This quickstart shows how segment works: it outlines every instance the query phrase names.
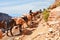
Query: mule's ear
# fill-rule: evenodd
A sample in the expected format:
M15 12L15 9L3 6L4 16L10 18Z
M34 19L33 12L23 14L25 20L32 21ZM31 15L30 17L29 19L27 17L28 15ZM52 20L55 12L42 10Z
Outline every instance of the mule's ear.
M32 10L30 10L29 13L32 13Z

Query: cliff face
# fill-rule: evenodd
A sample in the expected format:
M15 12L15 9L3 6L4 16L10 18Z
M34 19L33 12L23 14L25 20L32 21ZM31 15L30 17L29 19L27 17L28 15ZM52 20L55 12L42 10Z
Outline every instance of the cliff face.
M55 1L49 8L49 9L53 9L59 6L60 6L60 0L55 0Z
M56 0L54 1L59 2L60 0Z
M7 14L3 13L0 12L0 21L5 20L7 21L8 20L12 18L12 17Z

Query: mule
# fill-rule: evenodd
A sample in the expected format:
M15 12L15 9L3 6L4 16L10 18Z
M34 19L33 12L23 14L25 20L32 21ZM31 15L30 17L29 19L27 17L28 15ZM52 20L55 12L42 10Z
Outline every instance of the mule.
M12 36L13 36L12 32L12 28L17 25L16 24L16 23L14 19L11 19L7 21L6 26L7 24L6 30L7 28L7 36L10 36L8 35L8 31L9 29Z
M0 22L0 28L5 34L6 28L6 22L7 21L3 20L1 21Z

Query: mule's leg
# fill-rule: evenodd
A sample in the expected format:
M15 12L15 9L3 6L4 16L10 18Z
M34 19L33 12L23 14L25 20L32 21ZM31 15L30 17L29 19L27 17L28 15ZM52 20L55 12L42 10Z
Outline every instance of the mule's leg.
M9 36L8 33L8 28L7 31L7 36Z
M1 28L2 32L5 33L5 29L3 28Z
M11 27L10 30L11 35L13 36L12 29L14 27Z
M9 31L8 26L9 26L7 22L6 23L6 28L7 34L6 32L7 36L9 36L8 33L8 29Z
M22 33L22 25L19 25L20 36Z
M13 23L10 29L10 32L12 36L14 36L12 32L12 30L14 26L14 25Z

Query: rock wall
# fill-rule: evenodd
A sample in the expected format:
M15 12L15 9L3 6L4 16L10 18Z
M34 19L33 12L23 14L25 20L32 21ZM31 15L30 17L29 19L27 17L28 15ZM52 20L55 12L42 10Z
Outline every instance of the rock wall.
M49 9L53 9L59 6L60 6L60 0L55 0L55 1L49 8Z

